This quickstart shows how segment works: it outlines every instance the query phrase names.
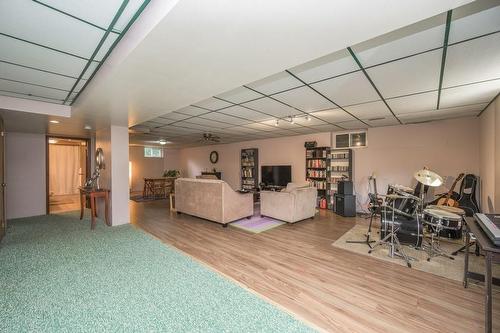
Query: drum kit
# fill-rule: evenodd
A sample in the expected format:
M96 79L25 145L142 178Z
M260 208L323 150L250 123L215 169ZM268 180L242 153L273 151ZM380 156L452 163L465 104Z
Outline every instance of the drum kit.
M370 248L369 253L381 246L389 246L389 256L402 258L410 268L412 260L417 260L406 254L401 244L408 245L416 249L427 251L427 261L436 256L443 256L447 258L454 259L451 255L443 251L440 246L440 237L445 230L461 231L462 223L465 213L462 209L456 207L431 205L425 206L426 187L437 187L443 184L443 178L431 170L425 168L418 171L413 175L422 190L418 191L402 185L389 185L387 195L380 195L386 198L381 210L381 220L380 239ZM428 231L429 235L424 238L424 230Z

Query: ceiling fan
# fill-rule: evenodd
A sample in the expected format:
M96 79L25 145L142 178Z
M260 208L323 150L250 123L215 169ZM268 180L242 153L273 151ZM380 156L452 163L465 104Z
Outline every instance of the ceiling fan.
M203 136L201 140L198 141L201 142L213 142L217 143L220 142L220 137L216 135L214 135L210 133L203 133Z

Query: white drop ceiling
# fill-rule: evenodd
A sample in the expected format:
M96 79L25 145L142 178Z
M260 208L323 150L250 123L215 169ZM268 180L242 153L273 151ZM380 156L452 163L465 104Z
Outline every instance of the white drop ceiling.
M101 1L97 0L79 1L53 0L2 0L0 4L0 95L29 99L60 104L71 105L97 70L107 54L127 31L129 26L135 19L135 15L140 12L149 1L139 0L111 0Z
M73 106L73 115L64 130L54 132L72 131L87 123L97 128L97 120L118 125L135 124L130 142L155 142L161 138L173 141L172 147L200 145L202 133L218 135L223 143L253 139L338 130L364 128L476 115L497 95L500 88L500 7L497 1L481 0L456 8L471 0L422 0L405 2L382 0L368 2L359 0L329 2L277 1L259 3L217 0L213 2L142 0L73 1L57 0L0 0L0 95ZM446 12L388 33L383 33L433 15L453 7L449 29ZM48 131L45 118L40 119L39 131ZM373 13L381 7L387 9L374 17ZM144 9L141 19L131 26ZM196 13L196 24L191 20ZM123 46L124 52L115 52Z
M500 92L500 3L492 1L479 1L430 18L259 80L242 86L141 124L141 128L147 127L147 133L138 133L131 136L132 142L163 138L172 142L171 147L195 146L207 143L201 139L204 132L220 137L221 143L226 143L261 138L329 131L345 130L423 122L460 117L477 116Z

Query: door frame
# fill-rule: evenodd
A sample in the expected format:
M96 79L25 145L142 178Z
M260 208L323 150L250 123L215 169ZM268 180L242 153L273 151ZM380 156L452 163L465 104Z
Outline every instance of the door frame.
M5 171L6 167L5 158L5 145L6 137L5 124L2 116L0 114L0 134L2 138L1 142L0 153L1 173L0 191L1 193L0 197L2 208L0 213L0 217L2 225L0 229L0 242L4 238L7 232L6 206L6 179L5 177L6 173Z
M49 138L65 140L64 139L80 140L86 142L87 151L86 166L86 172L85 177L87 180L90 176L91 160L91 153L90 149L91 139L82 137L63 136L59 135L49 135L47 134L45 138L45 145L46 167L46 215L50 214L50 204L49 197L50 199L49 186Z

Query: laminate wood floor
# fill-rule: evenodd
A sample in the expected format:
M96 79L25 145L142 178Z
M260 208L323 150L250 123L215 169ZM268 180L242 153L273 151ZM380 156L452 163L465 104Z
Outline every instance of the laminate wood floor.
M53 195L49 197L49 211L51 214L55 213L59 213L78 210L80 209L80 199L79 194L69 194L67 195Z
M142 203L130 202L132 223L149 233L184 252L320 329L330 332L484 332L483 287L474 284L465 290L462 283L336 248L330 245L356 223L366 223L361 218L342 218L323 210L315 219L282 226L260 234L253 234L231 227L223 228L218 224L186 215L169 212L167 200ZM500 332L500 295L497 291L493 297L494 311L494 331Z

